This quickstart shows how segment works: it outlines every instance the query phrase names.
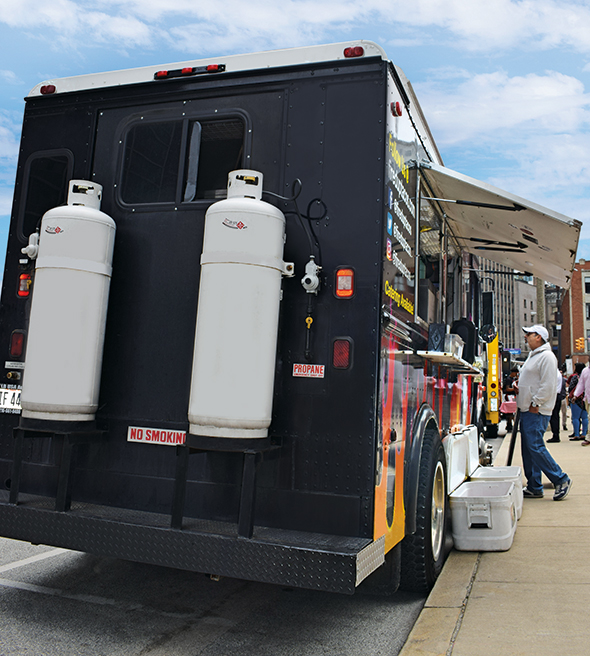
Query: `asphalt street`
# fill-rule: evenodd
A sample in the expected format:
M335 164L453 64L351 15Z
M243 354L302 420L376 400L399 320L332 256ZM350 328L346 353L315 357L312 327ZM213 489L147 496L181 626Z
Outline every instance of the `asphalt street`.
M347 596L294 589L230 579L212 580L205 575L105 558L53 548L0 539L0 656L26 655L37 656L225 656L229 654L287 656L345 655L350 656L381 655L394 656L399 653L424 604L425 595L400 593L387 599L361 595Z

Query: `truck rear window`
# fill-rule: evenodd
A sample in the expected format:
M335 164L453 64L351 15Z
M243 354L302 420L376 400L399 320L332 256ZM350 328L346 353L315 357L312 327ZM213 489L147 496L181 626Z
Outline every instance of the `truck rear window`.
M244 122L237 118L197 121L189 119L132 123L125 134L120 197L124 204L132 205L191 202L196 200L220 198L225 195L229 171L242 167L244 144Z
M67 194L68 182L72 176L73 166L73 152L65 150L41 151L33 154L25 163L24 201L21 205L22 211L20 224L21 230L21 239L26 241L30 234L34 232L43 215L47 210L65 204Z

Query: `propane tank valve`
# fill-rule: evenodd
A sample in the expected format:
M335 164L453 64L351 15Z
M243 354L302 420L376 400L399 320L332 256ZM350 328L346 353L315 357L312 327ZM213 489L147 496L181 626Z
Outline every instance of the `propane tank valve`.
M39 247L39 233L40 232L36 231L29 236L29 241L27 246L21 249L21 252L29 257L29 259L33 260L37 258Z
M309 262L306 265L305 270L305 274L301 281L302 285L308 294L317 294L320 282L318 274L321 270L320 266L316 264L314 255L312 255Z

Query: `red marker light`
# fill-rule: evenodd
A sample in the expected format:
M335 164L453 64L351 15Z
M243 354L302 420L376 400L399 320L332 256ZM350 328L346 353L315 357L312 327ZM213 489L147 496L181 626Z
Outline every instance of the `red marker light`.
M30 294L30 288L32 281L31 274L23 273L19 277L17 292L17 296L23 298L27 298Z
M154 75L154 80L163 79L170 79L191 76L205 75L211 73L225 72L225 64L212 64L207 66L193 67L185 67L177 69L157 71Z
M346 369L350 367L351 357L351 340L348 338L339 338L333 341L333 356L332 363L334 368L339 369Z
M351 298L354 294L354 270L349 268L344 268L336 270L336 277L335 294L337 298Z
M356 46L354 47L347 47L344 51L344 57L349 58L360 57L364 55L364 48L360 46Z
M402 107L400 102L392 102L390 105L391 112L394 117L400 117L402 114Z
M24 347L25 335L23 331L15 330L11 335L9 353L12 358L19 358L23 356L24 351Z
M43 95L48 95L52 94L56 92L56 86L51 84L49 85L45 85L40 88L40 93Z

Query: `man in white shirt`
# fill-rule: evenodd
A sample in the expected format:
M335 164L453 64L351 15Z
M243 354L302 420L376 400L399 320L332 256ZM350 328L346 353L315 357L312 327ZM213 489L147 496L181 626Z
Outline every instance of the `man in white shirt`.
M520 419L521 442L523 466L528 485L523 491L525 498L540 498L544 496L541 474L544 473L555 486L554 501L565 499L571 488L572 481L563 471L550 454L544 442L544 437L555 403L557 392L557 361L548 342L548 333L546 327L539 325L523 328L525 340L530 350L529 356L520 371L517 401L521 414Z

